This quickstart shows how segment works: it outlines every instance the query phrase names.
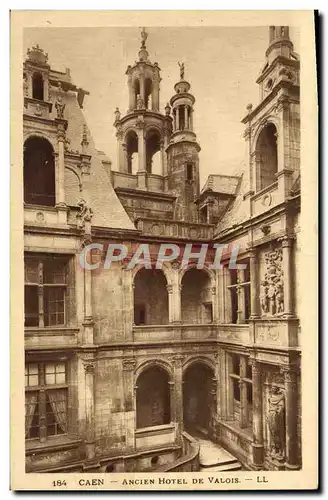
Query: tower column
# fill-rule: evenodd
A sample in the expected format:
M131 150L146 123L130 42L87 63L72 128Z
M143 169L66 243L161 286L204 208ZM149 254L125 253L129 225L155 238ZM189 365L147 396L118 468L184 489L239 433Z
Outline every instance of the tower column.
M137 180L138 188L142 189L146 189L146 175L147 177L146 168L146 159L144 130L142 126L141 128L138 129L138 160L139 162L138 167Z
M145 87L144 76L145 75L141 74L139 79L140 85L140 95L143 101L143 102L145 106Z
M177 109L173 109L173 131L174 133L177 129Z
M189 129L188 122L188 107L186 104L184 107L184 129Z
M120 171L127 172L128 170L128 160L127 151L127 147L126 143L123 142L122 145L121 150L122 148L122 170Z
M57 205L65 206L65 192L64 185L65 165L64 150L65 136L65 132L64 121L60 119L60 123L58 123L58 131L57 135L58 151L58 182Z
M159 111L159 81L156 79L155 78L153 82L152 93L152 109L155 111Z
M133 76L129 75L128 80L129 102L129 110L131 111L135 109L136 105L135 98L135 94L134 89L132 83L132 77Z
M193 131L193 108L190 108L190 130Z
M160 145L161 163L161 174L162 176L166 176L167 175L165 161L165 160L164 141L162 140L160 141Z

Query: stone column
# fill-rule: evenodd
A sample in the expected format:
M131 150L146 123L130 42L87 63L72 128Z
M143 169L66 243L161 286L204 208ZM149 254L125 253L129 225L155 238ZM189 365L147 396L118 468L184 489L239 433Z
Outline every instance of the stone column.
M174 265L173 263L172 268L173 269L172 276L172 323L181 323L181 294L182 286L179 282L179 265Z
M56 206L66 206L65 201L65 189L64 185L65 169L65 159L64 155L65 149L65 141L66 137L64 125L63 123L59 123L58 126L57 140L58 146L58 171L57 169L58 175L58 192L56 196ZM63 120L60 121L63 122Z
M222 270L223 276L223 284L224 288L223 290L225 301L225 307L224 312L225 316L224 321L226 323L231 323L232 321L232 314L231 297L231 293L229 288L228 287L231 283L231 277L230 273L229 268L225 266Z
M165 161L164 157L165 153L164 148L164 141L162 140L160 141L160 145L161 163L161 174L163 177L167 175Z
M174 408L173 412L175 417L175 421L177 425L177 429L178 437L183 429L183 371L182 367L183 359L183 355L178 354L173 356L174 376L174 398L171 404Z
M188 118L188 107L186 104L184 107L184 129L189 129Z
M131 111L135 109L136 107L136 101L134 89L132 83L132 77L130 74L128 77L128 83L129 101L129 110Z
M292 245L293 241L291 237L286 236L281 239L282 246L283 260L283 269L284 291L284 316L289 317L293 316L292 297L292 290L293 282L292 284L291 261Z
M245 322L245 290L243 286L237 286L238 305L237 316L237 323L240 324L244 324ZM238 278L237 276L238 283L243 283L245 280L245 274L244 270L238 270L237 272L238 274Z
M193 108L190 108L190 130L193 131Z
M86 360L88 361L83 361L83 365L85 372L85 445L86 461L94 462L95 458L95 427L94 404L94 381L95 363L92 361Z
M241 357L240 372L240 424L241 428L246 428L248 425L248 413L247 409L248 405L247 398L247 383L244 379L246 376L246 364L247 362L245 357Z
M253 450L253 464L260 467L263 462L264 456L263 449L263 425L262 390L262 383L261 364L252 359L252 374L253 406L253 442L252 446Z
M174 320L174 305L173 286L170 284L166 286L168 294L168 309L169 323L172 323Z
M126 172L124 173L128 172L128 159L127 148L127 144L123 142L122 141L121 148L121 154L122 164L121 171Z
M258 317L258 283L257 254L255 248L251 248L249 252L250 266L250 319L254 319Z
M138 132L138 159L139 163L138 168L138 188L141 189L146 189L146 157L145 144L144 129L139 127Z
M298 401L297 388L297 379L298 373L296 367L288 367L282 370L284 374L285 388L285 397L286 419L286 460L285 467L289 470L295 470L299 469L298 458L297 428L297 405Z
M146 98L145 100L145 87L144 76L145 75L141 74L139 79L140 85L140 95L143 101L145 107Z
M93 344L93 329L94 321L93 323L92 304L92 277L91 270L84 268L84 316L83 327L84 327L83 334L83 344Z
M135 419L136 415L134 409L134 372L136 364L136 360L133 358L128 358L123 360L123 376L124 398L125 426L126 445L127 449L133 450L135 447L135 430L136 424Z
M178 112L178 108L174 108L173 111L173 131L174 133L177 129L177 120Z
M159 82L156 78L153 80L152 95L152 109L155 111L159 111Z

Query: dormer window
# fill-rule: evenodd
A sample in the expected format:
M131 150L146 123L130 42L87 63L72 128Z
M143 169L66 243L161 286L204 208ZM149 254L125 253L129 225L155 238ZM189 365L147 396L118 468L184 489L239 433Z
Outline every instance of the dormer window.
M44 83L43 78L41 73L34 73L33 77L32 78L32 97L35 99L43 101L44 99Z

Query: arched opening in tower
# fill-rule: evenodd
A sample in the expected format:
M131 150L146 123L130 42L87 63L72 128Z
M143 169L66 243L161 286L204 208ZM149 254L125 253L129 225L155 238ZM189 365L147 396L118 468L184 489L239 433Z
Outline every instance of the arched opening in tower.
M136 133L137 132L131 131L127 134L126 139L126 143L127 163L127 167L128 173L132 174L136 174L138 170L138 137Z
M168 301L167 282L163 271L143 268L135 275L134 286L134 321L135 325L161 325L168 324L169 320L168 309Z
M136 415L137 427L138 429L148 427L169 424L171 419L170 402L170 387L169 383L170 379L167 371L161 367L155 365L144 370L137 379L136 400Z
M211 280L207 272L199 269L192 268L187 270L182 279L181 304L181 318L183 323L196 324L207 324L213 322L213 312L212 293Z
M161 160L161 151L160 153L161 145L160 146L161 140L159 131L155 130L150 130L146 136L146 168L147 172L155 174L162 175Z
M187 368L183 377L183 410L184 426L186 430L192 433L201 433L208 434L212 426L212 418L215 411L214 400L214 385L215 375L213 369L203 362L197 361Z
M49 141L43 138L37 137L31 137L26 140L24 144L24 199L25 203L38 205L55 206L55 165L53 148Z
M32 79L32 97L35 99L44 101L44 85L43 78L41 73L34 73Z
M152 109L152 80L148 78L145 81L145 108L148 109Z
M139 79L135 79L133 84L134 94L134 108L137 108L138 98L138 97L140 94L140 84Z
M258 157L257 170L258 168L257 177L257 190L263 189L274 183L277 179L276 175L278 171L277 137L277 131L275 125L270 123L264 127L259 136L257 141L256 152Z
M183 130L186 128L185 123L185 106L181 105L179 106L178 107L178 126L179 130Z

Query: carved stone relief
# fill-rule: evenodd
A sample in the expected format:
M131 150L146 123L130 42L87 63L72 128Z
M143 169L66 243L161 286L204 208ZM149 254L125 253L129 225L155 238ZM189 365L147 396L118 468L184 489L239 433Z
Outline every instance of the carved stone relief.
M270 454L272 458L279 461L283 461L285 457L285 397L282 389L276 386L272 386L268 396L267 417L267 421L270 440Z
M265 256L266 270L264 278L261 283L260 302L263 315L271 315L273 316L284 312L283 272L282 265L282 249L276 249L266 253Z

